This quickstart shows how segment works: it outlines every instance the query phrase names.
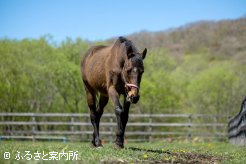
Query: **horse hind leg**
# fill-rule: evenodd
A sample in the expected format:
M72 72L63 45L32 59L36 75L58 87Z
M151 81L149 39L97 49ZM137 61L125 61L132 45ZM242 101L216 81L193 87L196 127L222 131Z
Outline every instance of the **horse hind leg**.
M90 116L91 122L93 126L94 130L93 134L92 145L96 147L101 147L102 145L99 134L99 127L100 119L103 113L103 109L107 103L107 97L100 96L98 107L96 107L97 105L96 100L96 96L95 92L91 89L89 88L91 87L86 87L87 98L87 102L90 109Z
M86 93L87 99L87 103L90 110L90 119L93 126L94 131L93 132L93 137L92 142L91 140L92 145L96 147L101 146L101 143L98 141L100 141L99 136L99 130L97 124L98 116L96 108L97 104L96 103L96 94L94 90L85 82L84 81ZM97 143L96 141L97 139Z
M104 107L107 105L108 101L108 97L101 95L100 94L99 103L96 111L97 115L96 124L98 132L98 138L95 139L96 146L97 144L101 146L102 146L101 141L99 135L99 126L101 117L104 111Z

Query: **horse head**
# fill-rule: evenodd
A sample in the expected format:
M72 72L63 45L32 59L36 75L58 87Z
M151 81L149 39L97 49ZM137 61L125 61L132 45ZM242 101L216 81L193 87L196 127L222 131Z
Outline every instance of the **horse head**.
M143 61L146 55L147 51L146 47L142 53L133 50L132 46L129 46L127 49L126 53L126 57L123 69L122 70L122 78L125 84L126 98L127 101L131 103L137 103L140 97L139 92L140 88L140 84L142 76L142 75L144 72L144 68Z

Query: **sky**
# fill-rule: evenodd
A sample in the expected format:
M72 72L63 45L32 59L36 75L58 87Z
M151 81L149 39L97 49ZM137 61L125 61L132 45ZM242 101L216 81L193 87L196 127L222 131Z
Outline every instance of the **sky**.
M47 35L51 35L53 39L59 42L69 37L73 39L80 38L92 41L97 41L119 36L124 36L145 30L148 31L160 31L178 27L190 23L203 20L211 20L215 21L227 19L234 19L246 16L246 0L0 0L0 38L19 39L27 38L34 39Z

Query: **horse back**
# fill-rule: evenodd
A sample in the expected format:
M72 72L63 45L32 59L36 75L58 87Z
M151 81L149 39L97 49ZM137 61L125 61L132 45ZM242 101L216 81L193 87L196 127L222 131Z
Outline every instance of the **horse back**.
M81 68L82 78L84 82L85 83L95 90L99 90L101 92L107 92L106 72L105 65L107 62L108 56L109 56L111 51L110 50L111 47L105 46L97 46L90 48L85 55L83 60L81 62Z

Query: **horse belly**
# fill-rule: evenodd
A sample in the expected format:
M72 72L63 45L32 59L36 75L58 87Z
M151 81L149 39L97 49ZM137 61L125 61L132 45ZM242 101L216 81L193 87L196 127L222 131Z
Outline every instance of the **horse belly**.
M90 64L87 65L89 69L86 70L86 75L87 81L94 90L98 91L103 94L106 95L107 95L107 87L106 76L105 69L102 64L96 63L90 65Z
M94 74L95 76L92 75L91 78L90 83L94 89L98 90L98 91L106 93L107 89L107 87L105 79L103 75L98 74Z

